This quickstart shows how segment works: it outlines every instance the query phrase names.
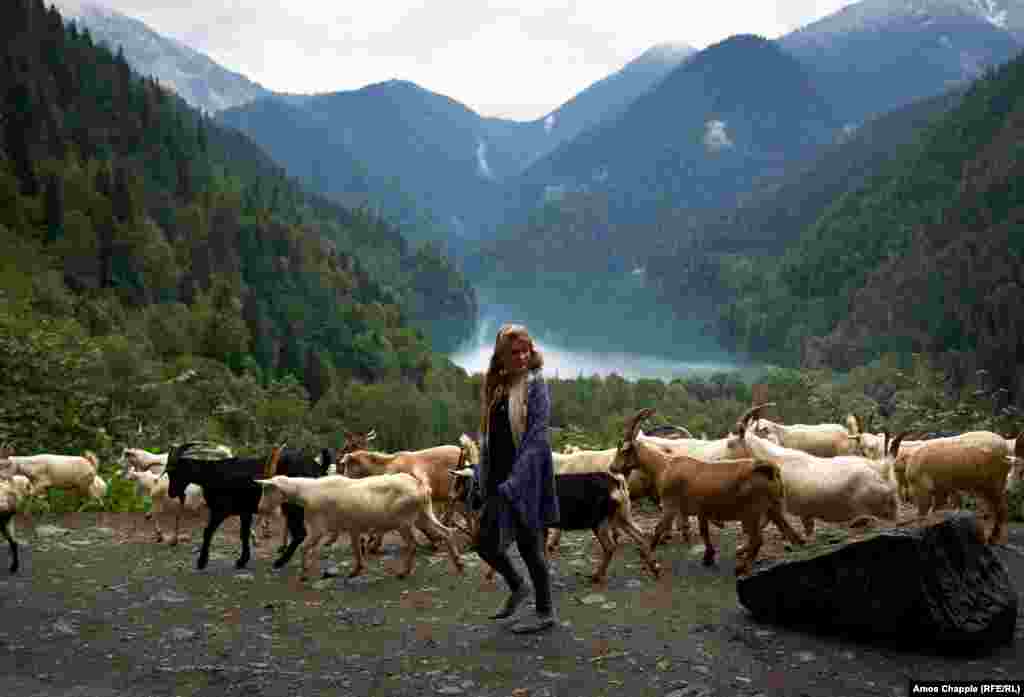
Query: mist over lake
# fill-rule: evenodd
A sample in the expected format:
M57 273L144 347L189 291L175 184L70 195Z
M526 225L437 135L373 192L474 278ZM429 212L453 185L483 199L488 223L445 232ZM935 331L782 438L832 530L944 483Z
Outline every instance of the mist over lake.
M601 346L599 338L581 336L547 327L543 319L532 320L527 318L540 316L518 307L488 302L481 305L481 318L473 337L448 356L450 360L470 373L483 372L492 353L496 334L502 324L512 322L526 324L544 357L544 373L548 376L568 379L598 375L603 377L614 374L629 380L648 378L667 381L690 375L739 370L750 366L730 356L721 350L715 351L704 341L696 340L691 345L693 358L680 357L679 352L687 349L675 344L675 355L667 355L654 346L648 351L625 351Z

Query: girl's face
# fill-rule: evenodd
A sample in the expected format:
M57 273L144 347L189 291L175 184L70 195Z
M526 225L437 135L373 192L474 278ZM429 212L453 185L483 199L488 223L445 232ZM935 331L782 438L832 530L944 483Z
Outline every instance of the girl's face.
M528 338L518 337L514 337L506 346L502 357L503 365L507 373L515 375L523 372L527 370L530 358L533 350L532 343Z

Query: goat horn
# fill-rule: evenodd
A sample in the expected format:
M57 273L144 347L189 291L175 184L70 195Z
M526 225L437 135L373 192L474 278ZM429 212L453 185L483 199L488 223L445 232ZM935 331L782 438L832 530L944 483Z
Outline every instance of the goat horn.
M756 418L760 419L760 412L764 409L771 406L775 406L775 402L769 402L756 405L747 410L736 423L736 433L740 435L744 434L751 419Z
M366 438L368 441L371 440L375 439L377 435L375 429L376 428L372 429L371 430L371 431L366 434Z
M627 421L624 433L624 440L627 442L633 442L641 422L655 414L656 410L653 408L643 408L636 415Z
M895 458L898 454L899 447L902 441L905 437L911 433L911 431L907 430L897 435L890 444L889 449L890 455Z

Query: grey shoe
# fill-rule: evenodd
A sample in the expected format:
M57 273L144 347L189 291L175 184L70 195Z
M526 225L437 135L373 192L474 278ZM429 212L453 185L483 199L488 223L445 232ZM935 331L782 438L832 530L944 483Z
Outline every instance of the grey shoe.
M554 612L552 611L547 613L537 613L533 617L517 622L509 628L512 633L523 634L535 633L547 630L554 626L557 621Z
M527 585L525 583L516 590L511 593L502 607L488 618L494 620L504 619L510 617L514 614L521 603L525 600L529 593Z

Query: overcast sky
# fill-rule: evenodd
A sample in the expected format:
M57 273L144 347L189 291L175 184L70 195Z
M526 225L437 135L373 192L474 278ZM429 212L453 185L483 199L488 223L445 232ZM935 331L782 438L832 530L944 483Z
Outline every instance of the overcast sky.
M656 43L682 42L699 49L738 33L754 33L773 38L839 10L851 0L709 0L705 2L653 0L600 1L488 0L370 0L366 2L273 0L204 0L195 4L175 0L95 0L100 4L141 20L157 32L177 39L272 90L305 93L353 89L392 78L405 79L462 102L482 115L527 120L542 117L588 85L614 71Z

